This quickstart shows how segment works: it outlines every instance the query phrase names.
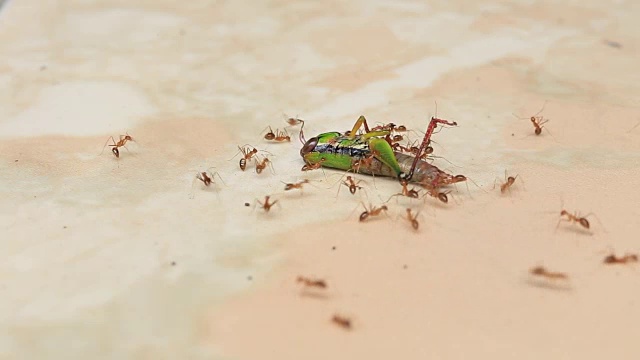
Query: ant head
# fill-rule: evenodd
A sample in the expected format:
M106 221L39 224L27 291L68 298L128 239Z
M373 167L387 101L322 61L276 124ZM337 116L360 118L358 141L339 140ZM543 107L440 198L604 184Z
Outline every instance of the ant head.
M402 186L407 186L410 179L408 174L403 172L399 174L398 177Z
M565 210L561 210L560 215L561 216L569 215L569 213Z
M608 264L617 262L616 261L616 258L614 254L613 254L606 256L603 262Z
M535 124L536 124L536 119L533 115L530 119L531 122Z
M510 176L507 178L507 182L511 184L513 184L515 181L515 177Z
M579 219L579 223L585 228L588 229L590 228L590 224L588 220L587 219L583 217L584 218Z
M382 205L381 208L382 210L387 211L388 209L389 208L385 205Z

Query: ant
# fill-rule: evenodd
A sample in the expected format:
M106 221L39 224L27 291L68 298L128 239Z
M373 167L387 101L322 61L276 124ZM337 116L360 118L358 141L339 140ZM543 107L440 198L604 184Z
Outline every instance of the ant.
M273 171L273 167L270 160L265 156L262 161L258 161L256 157L256 162L255 167L256 173L260 174L267 166L268 165L270 165L272 167L272 171Z
M419 212L414 216L412 216L412 210L409 208L407 208L406 211L407 215L407 219L410 221L412 226L414 230L418 230L419 228L419 223L417 220L417 218L419 214Z
M245 145L242 147L238 146L239 152L233 157L237 156L238 153L242 153L243 157L239 160L239 166L242 171L246 171L246 167L247 161L249 161L259 152L256 148L249 145Z
M265 198L264 203L258 200L257 199L257 204L258 202L267 214L270 211L271 207L278 203L278 200L276 200L272 202L270 202L270 198L271 198L268 194Z
M357 183L351 176L347 176L345 181L343 181L343 185L347 186L349 189L351 194L355 194L358 189L362 189L362 187L357 185L362 181L358 179Z
M297 116L295 117L290 117L286 119L286 122L291 126L295 126L304 123L304 120L297 118Z
M103 151L110 139L113 143L113 145L108 145L112 147L112 152L116 158L119 158L120 154L119 149L121 147L126 147L125 145L127 141L135 141L128 133L125 135L121 135L119 136L119 140L120 141L116 142L112 135L109 137L105 143L103 147Z
M539 276L544 277L551 280L568 280L568 275L564 273L558 272L553 272L549 271L545 268L542 266L539 266L529 269L529 273L535 276Z
M398 193L391 196L387 202L393 197L398 196L405 196L411 198L415 198L415 199L419 198L419 191L414 188L410 189L408 189L408 181L404 180L401 180L400 183L402 187L402 189L401 193Z
M448 194L452 191L443 192L439 192L437 187L431 187L427 188L426 194L432 197L436 198L445 204L448 203L448 198L447 194Z
M518 175L514 176L516 177L511 176L507 176L507 172L505 169L505 181L504 183L500 185L500 190L503 195L506 191L510 191L510 189L515 182L518 177ZM498 180L497 178L494 182L494 190L495 188L496 183Z
M587 214L586 216L582 217L576 212L573 214L569 213L568 211L563 209L560 213L560 218L556 227L556 230L560 224L560 222L564 221L573 222L580 224L583 228L588 229L590 229L590 224L586 217L594 214ZM562 217L566 215L566 219Z
M300 189L302 192L303 186L303 185L309 183L309 179L305 179L296 183L285 183L284 182L285 186L284 190L286 191L294 189Z
M543 127L543 125L549 121L548 119L544 120L543 121L543 117L539 117L533 116L530 119L535 129L535 135L540 135L542 131Z
M338 326L339 326L347 330L351 329L352 325L351 320L348 318L336 314L332 317L331 321Z
M210 186L213 182L214 184L214 182L213 178L216 174L220 180L224 183L224 181L221 177L218 172L216 172L212 173L207 170L206 172L201 172L196 175L196 179L202 181L205 186Z
M298 276L296 280L297 283L302 283L306 287L314 287L323 289L327 288L327 285L325 281L321 279L311 279L306 277L300 276Z
M537 113L529 118L534 128L534 133L536 136L541 135L542 131L544 127L543 125L547 123L550 119L545 119L541 116L536 116L539 114L543 111L546 105L546 101L545 103L538 113ZM517 118L519 118L518 116L514 114Z
M617 257L613 254L606 256L603 261L606 264L625 264L634 262L638 262L638 255L634 254L626 254L624 255L625 256Z
M378 216L383 211L387 211L388 209L386 205L383 205L379 207L375 207L370 204L369 208L368 208L363 204L365 211L360 214L359 221L363 222L371 216Z
M322 163L327 160L325 159L327 158L321 158L320 161L314 164L311 164L307 163L302 167L301 171L307 171L320 169L322 167Z
M290 137L286 131L287 130L281 131L277 128L275 133L274 133L270 125L269 127L268 125L269 131L264 137L265 140L281 142L287 141L289 142L291 141Z

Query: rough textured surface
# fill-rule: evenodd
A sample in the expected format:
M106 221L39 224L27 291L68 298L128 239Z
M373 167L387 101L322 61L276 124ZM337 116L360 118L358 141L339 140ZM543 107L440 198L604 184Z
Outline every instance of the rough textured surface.
M553 1L486 2L450 1L251 2L142 0L138 1L11 1L0 12L0 268L0 358L14 359L332 359L468 359L472 358L565 359L631 358L636 345L640 315L637 267L602 265L607 253L640 252L637 238L640 195L640 127L638 62L640 6L635 1L558 3ZM292 143L268 144L260 134L267 125L283 128L283 112L306 119L305 134L348 130L361 113L374 123L394 122L422 132L437 106L437 115L460 125L434 134L436 165L475 180L454 190L449 204L390 199L388 216L358 224L361 202L378 205L400 190L396 182L362 176L364 191L352 196L345 187L338 191L342 173L329 170L303 174L296 129L290 128ZM244 173L238 169L237 146L248 143L270 152L274 167L256 175L252 162ZM537 264L569 274L568 286L532 281L526 271ZM325 296L301 296L296 275L324 277L330 286ZM561 208L594 214L591 233L565 223L556 225ZM103 145L107 138L128 132L136 139L117 161ZM214 165L221 176L216 191L192 182L196 173ZM492 186L505 170L519 177L511 192L503 195ZM536 137L528 118L544 106L547 131ZM347 333L329 322L334 312L352 317L354 329ZM252 205L269 194L280 202L267 215ZM311 178L303 193L283 191L282 183ZM420 231L413 231L404 217L407 205L419 213Z

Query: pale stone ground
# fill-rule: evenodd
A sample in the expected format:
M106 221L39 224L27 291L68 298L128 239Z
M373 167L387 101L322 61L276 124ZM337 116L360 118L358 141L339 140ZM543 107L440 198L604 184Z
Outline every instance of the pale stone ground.
M480 359L568 359L635 358L640 316L637 266L606 267L600 263L607 252L640 252L637 236L640 195L640 128L638 59L640 6L634 2L474 2L368 1L334 2L112 1L13 1L0 11L0 279L0 359L209 359ZM455 165L436 159L436 165L468 176L480 186L459 187L449 205L391 200L389 217L363 224L357 223L359 200L378 204L400 189L393 180L364 178L367 197L351 196L344 188L336 198L340 172L302 174L296 131L290 144L267 144L259 133L268 125L283 127L283 112L306 119L305 134L349 129L360 113L374 123L394 121L423 132L437 100L439 117L457 121L459 126L434 135L436 153ZM233 156L245 142L273 153L274 173L240 172ZM560 208L596 213L590 233L555 225ZM569 285L548 286L530 281L526 271L539 263L570 275ZM293 279L299 274L326 278L330 286L324 298L301 296ZM108 136L128 132L138 140L117 160L102 146ZM224 180L215 192L191 185L195 172L214 165ZM491 188L505 169L523 178L506 197ZM267 215L243 204L271 193L282 204ZM528 118L545 105L548 132L533 137ZM334 311L353 317L354 329L347 333L328 322ZM305 178L316 180L302 194L282 192L283 183ZM415 233L401 216L408 205L420 212L420 231Z

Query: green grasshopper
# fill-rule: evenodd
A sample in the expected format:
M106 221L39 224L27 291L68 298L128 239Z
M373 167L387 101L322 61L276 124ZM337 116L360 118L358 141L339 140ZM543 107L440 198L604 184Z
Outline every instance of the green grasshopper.
M391 131L388 127L377 127L371 131L364 116L360 116L354 125L351 131L346 133L332 132L323 133L306 140L303 133L304 122L300 132L300 141L304 144L300 151L302 157L307 167L311 166L316 167L321 166L371 175L385 176L397 178L405 186L410 182L418 183L430 189L436 189L441 186L457 183L468 179L463 175L451 175L430 164L422 159L430 143L430 138L438 124L456 126L458 123L432 117L416 156L409 155L401 152L395 151L389 139ZM356 133L362 126L366 131L361 134Z

